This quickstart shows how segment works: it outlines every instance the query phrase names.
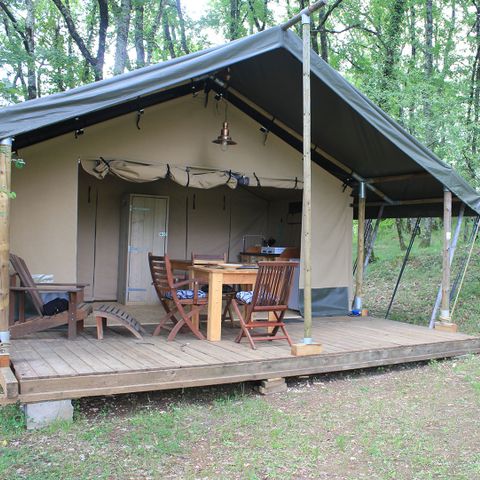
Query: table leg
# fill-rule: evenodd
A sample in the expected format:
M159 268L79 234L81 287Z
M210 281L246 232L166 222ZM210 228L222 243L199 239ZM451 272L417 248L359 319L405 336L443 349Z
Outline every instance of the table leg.
M207 337L208 341L221 341L221 328L222 306L222 290L223 276L221 272L213 272L209 274L209 283L208 306Z
M193 314L191 320L192 318L192 322L195 327L195 328L199 329L200 325L200 315L198 311L196 312L198 313ZM195 276L193 270L189 270L189 279L194 280Z
M268 321L271 322L276 322L277 320L276 316L275 316L274 312L268 312ZM269 327L268 329L268 333L272 333L273 329L273 327Z

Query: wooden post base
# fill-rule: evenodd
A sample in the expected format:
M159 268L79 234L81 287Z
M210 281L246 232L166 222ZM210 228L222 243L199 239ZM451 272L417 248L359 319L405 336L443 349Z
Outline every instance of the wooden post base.
M291 355L297 356L318 355L322 353L323 349L322 344L316 343L308 344L302 343L292 344L291 351Z
M272 378L274 379L269 379L261 381L261 385L257 387L258 392L263 395L269 395L275 393L279 393L287 391L287 386L284 378Z
M7 400L13 400L17 398L19 393L18 382L12 370L8 367L2 367L0 370L0 385L3 391L3 397ZM1 394L0 397L1 400Z
M4 354L0 353L0 368L6 368L10 367L10 358L9 354Z
M450 332L455 333L459 330L457 324L449 322L435 322L435 328L436 330Z

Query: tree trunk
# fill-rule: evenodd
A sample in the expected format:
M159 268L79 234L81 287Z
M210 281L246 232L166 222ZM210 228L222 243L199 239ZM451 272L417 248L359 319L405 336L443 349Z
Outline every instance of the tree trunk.
M230 0L230 8L229 31L229 40L234 40L239 38L239 33L240 11L240 0Z
M127 52L128 35L130 22L131 10L131 0L121 0L120 10L117 16L117 24L115 58L113 72L114 75L118 75L124 72L127 62L128 55Z
M185 27L185 23L182 10L181 1L182 0L176 0L176 8L179 21L181 40L181 45L183 50L185 54L189 54L190 52L187 43Z
M406 5L405 0L394 0L390 9L389 19L387 24L383 42L385 52L382 72L382 76L380 88L381 94L379 105L388 112L393 113L391 108L389 108L389 93L398 87L394 83L396 76L395 68L398 63L401 51L401 38L402 26Z
M135 12L134 23L134 36L136 55L136 67L139 68L145 66L145 58L144 35L144 0L135 0L134 7Z
M99 80L103 78L104 59L105 55L106 45L106 38L109 21L108 6L108 0L98 0L99 8L99 15L100 17L99 22L98 45L96 60L94 68L95 72L95 80Z
M432 81L433 67L433 0L426 0L425 5L425 60L424 67L425 81L426 85L430 85ZM427 90L423 96L423 109L425 120L425 139L429 142L429 146L433 146L435 142L435 130L433 126L432 109L429 90ZM430 236L431 234L431 222L430 224ZM424 239L422 237L422 244L424 243ZM430 239L428 239L428 244L430 244Z
M34 29L35 22L34 13L34 8L32 0L25 0L25 5L27 12L27 14L24 26L16 19L14 14L10 9L6 2L0 0L0 9L4 11L5 14L11 23L15 31L21 40L27 56L27 81L26 83L22 72L18 77L21 82L24 82L26 89L26 97L29 99L33 99L38 96L37 85L37 79L35 59L35 52ZM8 28L6 28L7 34L8 32ZM22 68L20 64L20 72Z
M68 31L88 64L93 68L95 80L101 80L103 77L103 72L106 43L106 37L108 26L108 0L98 0L99 10L98 46L96 58L92 54L77 30L75 23L71 15L70 9L62 3L62 0L52 0L64 18Z
M405 241L403 235L403 223L402 219L397 218L396 221L396 225L399 242L400 247L401 251L405 251L406 250L406 246Z
M27 14L25 24L25 40L27 47L28 60L27 61L27 81L28 99L32 99L37 98L37 79L35 61L35 43L34 36L35 18L33 0L25 0Z
M158 31L162 23L162 19L164 12L164 4L163 0L160 0L158 4L158 8L156 13L151 27L148 32L147 39L147 52L146 63L151 65L154 50L155 46L155 38Z
M171 58L175 58L176 56L174 45L172 38L168 17L165 12L163 15L163 19L162 20L165 39L166 45L168 49Z
M431 240L433 223L432 218L428 217L423 219L423 227L421 231L421 238L420 247L425 248L430 246L431 244Z

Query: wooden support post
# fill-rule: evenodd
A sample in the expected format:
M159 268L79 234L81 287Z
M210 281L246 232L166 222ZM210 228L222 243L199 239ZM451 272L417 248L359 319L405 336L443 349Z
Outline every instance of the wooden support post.
M261 381L260 385L257 388L258 392L263 395L268 395L276 393L281 393L287 391L287 386L285 378L274 378Z
M290 20L282 25L282 29L286 30L301 20L302 24L303 52L303 174L304 178L303 197L302 233L303 237L302 250L304 290L304 342L292 347L292 354L296 355L299 350L306 354L316 354L321 345L314 343L312 337L312 319L311 260L311 143L311 46L310 15L322 6L326 4L326 0L320 0L305 8Z
M303 174L304 178L303 201L303 245L302 254L304 262L304 343L308 344L312 343L312 308L311 285L311 102L310 79L310 44L311 40L310 31L310 16L305 14L302 17L303 45Z
M452 234L451 230L452 222L452 193L446 188L444 188L444 231L443 254L442 281L442 295L440 316L439 318L440 322L436 324L436 328L444 330L456 331L456 325L451 323L450 310L450 260L451 238Z
M358 217L358 223L357 258L356 283L354 303L353 305L355 310L362 310L363 305L362 304L363 276L364 269L362 268L364 264L364 240L365 218L366 192L365 187L365 183L361 182L359 185L359 194Z
M453 261L457 244L459 237L465 210L465 204L463 203L460 208L460 210L457 221L453 238L450 249L449 258L449 264L451 268ZM429 328L432 329L435 327L435 321L442 298L442 284L441 284L438 291L431 317L429 324Z
M9 350L10 339L9 326L9 287L10 283L9 270L9 219L10 197L11 156L12 138L0 140L0 367L4 368L9 367L10 363Z

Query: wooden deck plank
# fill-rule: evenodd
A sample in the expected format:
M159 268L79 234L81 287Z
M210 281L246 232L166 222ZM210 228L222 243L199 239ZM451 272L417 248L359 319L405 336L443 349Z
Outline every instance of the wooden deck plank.
M75 398L81 396L105 395L138 391L146 391L215 384L230 383L252 380L330 372L423 360L461 354L467 351L480 351L480 339L438 343L424 346L420 350L416 347L397 347L393 349L355 352L307 357L291 357L280 362L276 359L258 362L235 363L230 366L220 365L140 372L127 372L114 375L80 376L76 378L55 378L24 382L20 401L41 401L46 399Z
M96 340L93 330L88 329L74 341L68 341L62 331L51 331L12 342L11 356L14 370L19 383L20 401L32 401L173 388L234 382L248 380L326 372L444 357L480 351L480 338L461 334L432 331L424 327L381 319L339 317L313 321L313 337L324 345L324 354L304 359L291 356L287 342L260 342L257 350L252 350L247 343L237 344L233 342L238 330L225 328L222 342L215 343L198 340L188 334L182 335L172 342L167 342L165 336L153 337L146 336L143 342L122 332L109 331L103 341ZM295 342L303 338L303 323L292 323L286 326Z

